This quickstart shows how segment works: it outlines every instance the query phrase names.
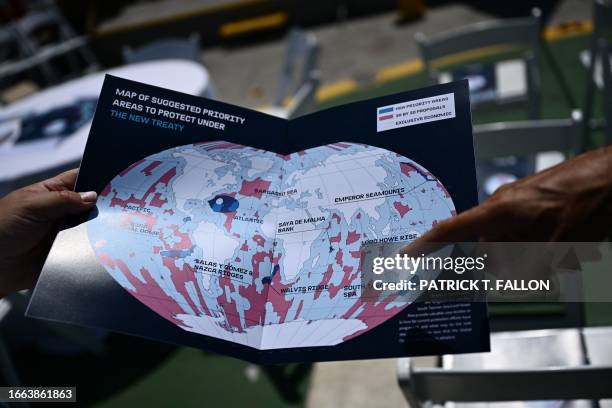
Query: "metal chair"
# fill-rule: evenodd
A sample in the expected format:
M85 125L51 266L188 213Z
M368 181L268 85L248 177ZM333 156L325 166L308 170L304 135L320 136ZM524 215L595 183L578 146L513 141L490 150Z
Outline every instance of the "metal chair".
M605 51L606 47L602 42L612 43L612 0L594 0L593 17L593 30L587 62L587 74L583 109L584 113L584 119L583 128L585 136L589 134L591 127L600 127L592 123L593 105L593 100L595 92L595 85L594 76L598 62L602 61L604 76L608 70L605 69L606 63L609 67L609 60L607 64L605 59L601 59L601 55L606 55ZM609 106L609 103L604 105L604 109ZM609 113L609 108L604 114ZM605 82L604 84L604 94L605 92ZM612 91L608 90L608 93Z
M314 71L307 80L297 91L290 104L287 109L287 113L286 115L287 119L291 119L311 113L315 110L316 100L316 94L320 84L320 76L318 71Z
M84 37L78 35L55 6L53 2L46 2L47 6L42 10L31 12L15 23L15 29L20 40L29 55L22 63L26 68L39 68L46 82L50 84L58 81L61 76L56 68L50 62L58 57L66 57L70 65L72 77L81 74L83 70L87 72L92 72L98 69L99 65L95 56L88 46L87 41ZM36 33L44 29L50 29L56 31L58 41L46 44L37 38Z
M124 62L128 64L163 59L183 59L201 63L200 39L199 35L195 33L186 39L178 38L171 38L153 42L137 48L133 48L128 46L122 48Z
M294 29L289 33L286 52L278 87L274 103L275 106L280 107L284 106L286 99L292 95L297 95L301 88L305 85L312 82L313 77L318 75L318 60L320 49L319 43L314 34L301 31L302 30Z
M314 71L308 79L297 91L294 96L289 99L287 103L282 106L271 106L263 108L262 112L285 119L292 119L314 112L316 105L316 94L320 84L319 71Z
M13 70L11 69L17 62L25 57L25 52L18 39L17 34L12 26L8 26L8 27L0 29L0 85L4 85L10 81L15 75L23 72L19 70Z
M489 180L496 174L481 164L491 162L497 158L512 156L516 157L537 156L543 162L548 161L541 169L557 163L561 159L575 156L584 150L582 130L582 116L579 110L572 112L572 117L567 119L558 119L493 123L474 127L474 136L475 154L477 162L477 174L480 198L487 196L490 191L486 191ZM493 330L521 330L537 328L560 327L577 327L583 325L584 311L581 303L567 303L559 305L559 309L547 314L535 315L530 314L526 315L507 316L502 319L495 319L490 323ZM582 287L582 283L578 275L571 275L572 282L568 286L577 290Z
M567 158L583 151L583 140L581 132L582 115L580 111L576 110L572 112L572 117L567 119L551 119L532 121L503 122L474 126L474 135L475 154L477 160L489 160L499 157L513 155L520 156L533 155L544 152L555 151L565 153Z
M475 126L474 130L475 148L477 167L477 175L479 182L479 201L485 200L501 183L524 177L558 162L569 155L575 155L583 150L583 139L581 129L581 111L575 110L570 119L562 119L495 123Z
M612 366L609 359L601 364L588 365L590 349L589 333L574 329L560 330L540 330L516 333L494 333L491 337L491 352L451 356L443 356L436 367L416 368L410 358L398 359L398 382L408 401L413 408L434 403L465 402L576 400L580 399L597 400L612 397ZM608 336L604 347L608 354L612 346L612 337Z
M540 45L540 9L534 9L530 17L483 22L426 37L423 33L416 33L415 38L420 50L428 80L432 84L438 83L442 67L449 64L443 62L450 57L480 49L495 47L517 46L524 50L521 55L525 65L526 81L526 95L519 95L501 99L497 98L486 103L497 105L520 101L526 103L529 119L538 119L540 115L540 90L539 67Z

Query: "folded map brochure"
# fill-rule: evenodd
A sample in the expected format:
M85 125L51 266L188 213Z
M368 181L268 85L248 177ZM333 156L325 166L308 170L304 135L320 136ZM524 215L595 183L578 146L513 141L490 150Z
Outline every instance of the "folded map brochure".
M96 208L84 219L58 232L27 310L28 316L100 328L208 350L260 363L277 363L372 358L486 351L489 346L487 311L483 302L450 305L379 299L375 301L362 297L361 250L367 243L412 241L437 223L477 204L477 194L469 99L467 81L460 81L339 106L291 120L287 120L243 108L107 75L98 102L77 180L76 191L96 190L99 196Z

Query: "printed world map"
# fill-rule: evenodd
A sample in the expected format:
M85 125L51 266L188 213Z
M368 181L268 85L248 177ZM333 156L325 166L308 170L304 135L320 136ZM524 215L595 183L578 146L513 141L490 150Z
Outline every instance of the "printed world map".
M103 190L98 201L98 215L88 223L89 240L101 264L119 284L146 306L182 329L259 349L270 349L335 345L355 337L386 321L408 305L404 302L395 302L391 299L368 301L361 299L360 256L363 243L396 239L410 241L431 228L434 224L455 214L453 202L443 185L428 171L410 159L384 149L361 144L337 143L294 153L286 156L222 141L182 146L157 153L135 163L116 176Z

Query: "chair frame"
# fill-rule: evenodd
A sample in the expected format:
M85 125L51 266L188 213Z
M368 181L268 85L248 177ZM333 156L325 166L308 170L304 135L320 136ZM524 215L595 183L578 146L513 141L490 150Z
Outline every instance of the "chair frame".
M292 29L289 34L287 47L277 91L274 101L275 106L282 107L285 99L295 91L297 93L303 85L311 81L317 70L320 51L320 46L318 41L314 34L296 29ZM296 70L296 66L301 57L303 61L302 72L298 74L298 82L296 88L292 89L293 78Z
M604 89L603 96L603 107L605 123L606 144L612 144L612 69L610 61L612 57L612 46L606 39L600 39L599 47L600 49L599 53L602 57L602 73Z
M319 71L313 71L308 78L295 94L290 105L287 110L287 119L291 119L311 113L315 110L316 98L316 93L320 84L320 75Z
M499 368L493 361L489 361L489 368L445 368L446 364L440 364L436 367L415 367L411 358L398 359L398 382L407 400L413 408L450 401L457 402L490 402L528 400L551 400L604 399L612 397L612 368L606 355L602 358L602 347L597 342L602 335L607 336L612 328L608 327L603 329L540 330L523 332L517 335L510 332L502 334L499 339L512 342L524 337L536 339L543 336L552 338L551 345L561 342L571 347L561 359L548 366L525 363L508 363L508 358L500 365L510 364L509 368ZM507 351L502 347L492 352L494 357L504 355ZM451 362L455 356L444 356L440 361ZM520 345L516 345L515 352L521 350ZM464 355L463 360L471 358ZM486 359L487 354L481 356Z
M599 124L592 122L594 96L596 86L594 82L595 65L602 55L606 55L606 43L610 44L612 41L612 29L607 27L612 27L612 0L594 0L593 17L593 31L591 38L589 53L589 61L587 66L586 83L583 108L584 114L583 130L585 138L589 136L591 128L599 128ZM606 72L609 72L609 61L602 60L602 67L604 83L604 92L606 88ZM609 114L609 101L604 93L604 115ZM607 141L609 144L612 140L610 134L610 125L606 124L608 136ZM608 83L608 89L611 88ZM612 91L608 90L608 93Z
M78 35L53 3L49 1L45 10L33 11L14 24L14 29L19 40L25 50L26 58L5 68L1 75L11 75L12 73L38 67L47 83L51 84L59 81L59 75L49 62L53 59L65 55L74 73L79 73L79 58L87 65L86 72L92 72L100 68L97 59L88 46L86 38ZM45 45L38 45L31 37L31 33L39 28L47 25L57 27L61 42L57 44Z
M540 50L541 24L540 19L541 13L539 9L533 9L530 17L481 22L427 37L421 32L416 33L415 38L423 60L429 84L438 84L438 70L434 61L441 58L480 48L511 44L521 45L527 48L523 58L526 65L527 92L526 101L529 119L538 119L540 115L540 81L539 72ZM526 98L498 100L495 104L503 104L515 102Z
M572 157L584 151L584 141L582 129L582 113L578 110L574 110L570 118L564 119L552 119L529 121L501 122L475 126L473 132L476 161L488 161L498 157L513 156L534 157L539 152L557 151L561 152L567 157ZM492 322L492 327L497 330L509 330L582 325L584 317L583 304L575 302L568 302L565 306L565 313L557 317L537 320L525 320L524 318L519 321L509 319ZM578 291L582 286L581 281L574 281L570 287Z
M410 359L399 360L405 367L399 366L398 381L411 407L422 407L422 401L427 401L429 396L436 395L432 402L441 403L447 401L463 402L492 401L599 399L612 398L612 367L581 366L568 368L551 367L538 369L478 370L449 370L441 368L414 368ZM578 379L581 387L575 387Z
M19 37L13 25L8 25L7 27L0 29L0 46L7 46L13 43L19 55L19 59L4 60L0 62L0 83L4 83L10 79L15 75L24 71L28 67L24 67L21 63L26 57L28 53L21 42L19 41Z
M521 156L533 155L540 152L553 151L559 151L573 155L580 153L584 150L583 136L581 131L582 121L582 115L580 111L576 110L572 112L572 117L567 119L550 119L531 121L501 122L474 126L474 139L476 160L486 160L510 155Z

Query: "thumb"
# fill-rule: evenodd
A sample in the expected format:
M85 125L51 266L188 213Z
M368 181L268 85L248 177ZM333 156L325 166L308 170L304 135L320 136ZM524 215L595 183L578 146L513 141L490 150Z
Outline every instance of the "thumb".
M50 191L36 194L25 207L33 218L45 221L54 221L59 220L68 215L74 215L86 212L94 207L97 197L97 193L93 191L79 193L67 190L60 191Z

